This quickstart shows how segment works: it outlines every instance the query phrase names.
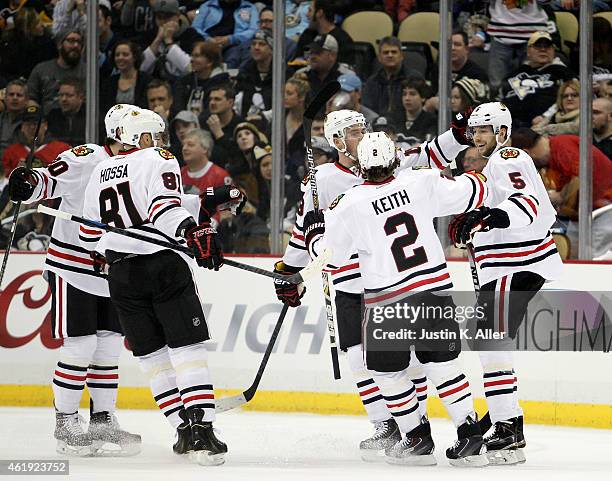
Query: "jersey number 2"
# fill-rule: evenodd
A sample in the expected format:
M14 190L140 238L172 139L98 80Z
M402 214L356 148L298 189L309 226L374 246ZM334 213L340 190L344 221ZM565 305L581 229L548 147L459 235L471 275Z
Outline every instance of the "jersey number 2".
M119 212L120 206L119 195L123 201L132 226L142 224L142 221L134 204L130 191L129 182L125 181L116 185L116 189L112 187L105 188L100 192L99 201L100 214L102 222L108 224L114 223L114 227L125 228L126 226Z
M413 216L405 211L388 218L384 226L385 232L388 236L397 233L399 226L405 226L406 234L396 238L391 245L391 251L398 270L400 272L410 269L427 262L427 257L424 247L415 248L412 256L406 256L405 252L405 248L415 243L418 236L418 230Z

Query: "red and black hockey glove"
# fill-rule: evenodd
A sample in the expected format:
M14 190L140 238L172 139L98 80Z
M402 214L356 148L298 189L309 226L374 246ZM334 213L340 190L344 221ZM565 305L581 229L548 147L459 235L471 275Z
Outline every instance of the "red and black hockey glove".
M303 226L304 235L306 247L309 249L311 242L316 238L324 234L325 232L325 222L324 215L322 211L317 210L308 212L304 217Z
M451 123L451 130L455 138L460 144L465 145L473 146L474 145L471 139L467 134L468 124L468 120L473 110L470 106L465 112L459 112L453 115Z
M23 167L18 167L11 172L8 183L10 201L16 202L25 201L29 199L38 183L38 181L33 170Z
M471 241L472 234L477 231L486 232L495 228L507 228L511 224L507 213L503 209L495 208L482 207L478 209L463 215L462 219L455 224L455 231L451 234L449 229L449 236L456 245L464 245Z
M194 225L187 229L184 236L188 246L193 252L195 259L199 266L217 271L223 264L223 255L221 245L215 228L211 227L210 222L206 221L198 225Z
M201 209L207 216L212 217L215 213L217 209L222 210L230 210L235 217L240 214L247 201L247 196L241 190L231 184L230 186L210 187L200 194L201 204Z
M274 282L277 298L282 302L292 307L298 307L301 303L301 298L305 295L306 289L303 284L295 284L285 281L275 279ZM274 266L274 272L280 274L288 276L297 272L300 270L299 268L285 265L282 260L276 262Z
M95 251L91 251L90 256L93 262L93 268L96 273L101 274L106 273L107 262L105 257L101 254Z
M464 213L456 216L451 220L448 226L448 237L451 242L455 247L465 249L466 245L459 242L459 234L462 228L465 221L466 214Z

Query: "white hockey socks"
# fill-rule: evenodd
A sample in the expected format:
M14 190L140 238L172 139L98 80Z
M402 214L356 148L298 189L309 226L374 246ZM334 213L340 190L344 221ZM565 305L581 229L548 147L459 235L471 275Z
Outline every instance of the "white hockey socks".
M383 395L387 407L398 425L401 432L406 433L417 427L420 423L419 405L417 399L416 390L414 385L408 376L407 369L402 371L387 373L370 371L373 375L374 379Z
M59 351L60 359L56 366L53 377L52 385L54 396L54 403L56 408L59 412L69 414L74 413L78 410L80 401L86 381L88 366L95 350L97 342L95 335L65 338L64 342Z
M484 351L479 353L481 363L483 370L483 379L485 396L491 420L493 424L499 421L505 420L524 415L518 401L517 384L517 379L514 370L513 356L511 352Z
M123 336L117 333L106 331L98 331L97 336L97 346L90 364L87 371L87 386L91 397L93 413L101 412L105 411L111 413L115 411L116 405L119 376L118 369L118 361L123 343Z
M457 428L464 423L468 416L475 420L476 418L471 391L468 380L462 371L462 367L458 359L442 362L430 362L423 365L423 369L429 379L431 379L436 387L438 395L444 404L448 413Z
M176 375L169 356L168 349L165 345L163 348L150 354L139 357L140 367L144 374L148 377L152 394L159 408L166 417L175 430L183 422L179 415L179 411L184 408L177 386L176 379Z
M169 353L172 364L176 372L176 380L180 395L185 408L197 407L204 410L204 414L203 421L212 423L215 419L215 403L212 383L208 367L207 356L207 350L203 342L179 348L169 348Z
M363 357L361 345L352 346L347 349L347 355L352 375L357 387L358 392L362 403L365 409L370 422L375 423L387 420L391 418L391 413L385 403L382 393L373 378L371 371L367 370Z

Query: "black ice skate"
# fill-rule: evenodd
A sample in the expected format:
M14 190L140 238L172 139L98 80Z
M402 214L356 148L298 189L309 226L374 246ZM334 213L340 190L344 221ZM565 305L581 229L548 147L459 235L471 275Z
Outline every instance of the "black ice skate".
M526 443L523 432L523 417L519 416L505 421L496 422L493 428L493 432L488 436L484 440L487 447L487 454L490 464L495 465L508 465L524 463L526 459L522 448L526 447Z
M186 410L181 409L178 414L183 421L177 428L177 440L173 447L173 452L179 455L187 454L193 450L193 440L192 436L191 427L188 415Z
M391 447L401 440L401 434L395 420L392 418L374 424L375 433L370 437L360 442L360 451L362 460L369 462L378 461L384 461L385 450Z
M453 446L446 450L446 455L451 465L459 467L483 467L489 464L486 454L486 447L477 421L469 417L465 421L457 430L458 434L458 439Z
M435 448L431 433L430 425L425 417L423 423L405 435L405 438L386 450L386 461L391 464L397 464L419 466L430 466L438 464L433 453Z
M90 456L92 451L92 442L88 434L83 430L83 419L79 416L77 412L68 414L56 411L56 426L54 436L57 441L56 451L60 454L71 456Z
M122 457L133 456L139 454L141 450L141 436L122 430L115 415L106 411L95 413L91 413L88 434L92 442L92 455L98 457L111 456Z
M191 425L191 429L193 440L193 450L189 454L191 460L205 466L222 464L226 461L224 457L228 446L217 438L213 429L212 423L203 421L204 414L204 410L200 408L189 408L187 411Z

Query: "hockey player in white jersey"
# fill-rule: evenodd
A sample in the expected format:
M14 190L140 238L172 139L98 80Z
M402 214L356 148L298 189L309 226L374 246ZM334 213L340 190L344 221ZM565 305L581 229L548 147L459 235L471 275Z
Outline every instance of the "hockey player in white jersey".
M354 252L358 253L367 314L372 308L400 300L412 293L428 305L444 307L452 305L452 299L443 292L453 288L442 248L434 230L433 218L471 210L481 205L487 193L483 175L469 173L450 180L433 169L405 170L394 179L393 173L399 164L393 143L383 132L365 135L358 148L360 166L366 181L339 196L324 214L313 211L307 214L304 221L305 243L314 257L328 248L331 256L330 269L346 263ZM386 352L370 349L366 337L365 346L367 367L371 370L390 411L405 437L386 450L386 461L397 464L428 465L435 464L434 447L428 420L419 415L415 387L407 373L411 356L408 342L405 350ZM439 351L417 351L416 356L423 365L427 377L433 382L457 429L458 441L445 452L452 465L482 466L488 464L468 382L457 359L460 350L449 344ZM436 325L448 323L449 329L458 329L456 322L435 319ZM367 323L363 329L368 332Z
M52 293L52 322L53 336L64 341L59 350L59 361L55 367L52 384L56 414L55 435L58 453L78 456L101 455L133 455L140 451L141 436L121 430L115 416L118 382L118 360L123 344L123 337L116 312L110 301L106 275L97 268L98 259L91 259L90 252L80 246L77 223L55 222L45 262L45 269ZM20 166L12 172L9 181L11 200L29 203L50 199L61 199L63 209L69 212L81 214L83 205L85 188L91 172L98 163L116 154L121 148L115 137L115 130L119 119L134 106L119 103L111 108L105 116L107 140L105 145L85 144L66 151L45 168L28 169ZM89 389L91 414L88 431L84 430L77 412L85 384Z
M472 241L480 289L477 303L488 306L486 327L508 334L510 339L514 338L525 313L529 301L547 281L559 279L562 269L562 263L550 231L557 215L548 197L547 192L530 156L522 150L506 146L511 136L512 117L507 107L498 101L479 105L471 115L468 122L474 143L480 154L489 159L482 173L488 178L489 194L483 207L478 210L456 218L449 226L450 239L460 247ZM526 461L522 449L526 445L523 430L523 413L518 401L517 384L512 352L482 351L480 357L483 370L484 387L489 413L481 422L484 433L493 423L494 431L485 439L491 464L513 464Z
M214 392L207 361L207 349L203 343L209 339L209 332L191 272L194 261L186 255L154 244L80 225L81 246L105 256L109 266L108 278L110 294L134 356L138 358L142 370L148 376L154 398L172 426L177 429L179 439L174 447L175 452L182 454L189 453L193 460L204 465L223 464L227 446L216 437L213 427L215 416ZM149 110L138 109L128 113L120 120L118 130L124 148L118 155L99 163L93 171L85 192L84 217L190 247L198 265L217 270L224 262L216 232L210 225L210 217L197 224L192 214L182 206L182 189L179 165L174 155L165 149L165 123L159 115Z

